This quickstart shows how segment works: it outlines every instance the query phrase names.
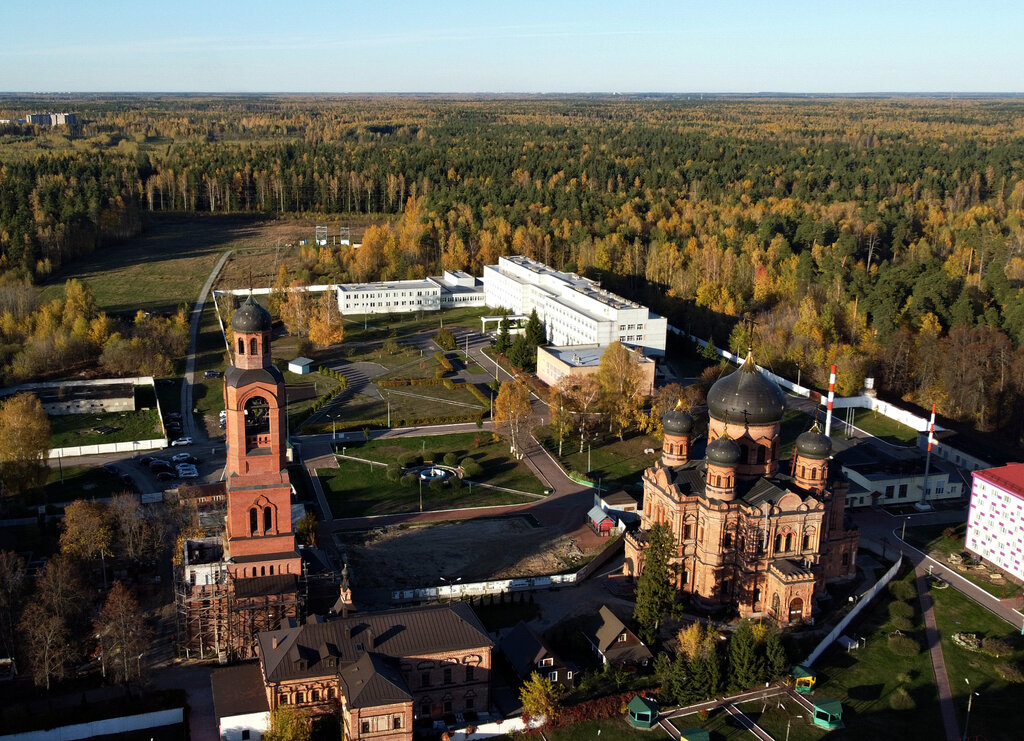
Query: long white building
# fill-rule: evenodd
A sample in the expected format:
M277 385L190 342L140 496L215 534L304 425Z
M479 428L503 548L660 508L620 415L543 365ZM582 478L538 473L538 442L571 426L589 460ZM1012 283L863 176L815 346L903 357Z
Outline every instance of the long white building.
M965 542L966 549L1019 580L1024 580L1024 463L1014 463L1006 466L973 472L973 483Z
M667 320L644 307L602 289L596 282L572 273L558 271L523 256L500 257L498 265L484 267L483 282L486 305L493 308L503 307L515 314L528 314L535 309L547 328L548 342L557 346L596 344L607 345L616 340L641 350L645 355L664 356L666 344Z
M337 289L339 310L344 314L375 314L431 311L468 306L484 306L485 297L477 279L461 271L446 271L442 277L430 277L420 280L412 280L358 284L338 284Z

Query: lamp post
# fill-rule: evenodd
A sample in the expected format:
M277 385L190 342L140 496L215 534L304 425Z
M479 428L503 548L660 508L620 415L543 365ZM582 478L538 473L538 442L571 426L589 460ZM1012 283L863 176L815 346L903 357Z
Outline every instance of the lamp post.
M455 585L462 581L462 577L458 577L454 579L447 579L443 577L439 577L441 581L445 583L449 588L449 592L448 594L449 598L448 602L451 603L453 600L453 590Z
M787 724L786 741L789 741L790 730L791 722L794 717L802 719L803 717L801 714L796 716L789 716L787 719Z
M962 741L967 741L969 722L972 705L973 697L978 695L979 693L971 691L969 695L967 713L966 713L964 730L962 738ZM965 682L970 688L970 682L965 676Z
M418 478L419 482L419 511L421 512L423 511L422 488L423 479L421 474Z

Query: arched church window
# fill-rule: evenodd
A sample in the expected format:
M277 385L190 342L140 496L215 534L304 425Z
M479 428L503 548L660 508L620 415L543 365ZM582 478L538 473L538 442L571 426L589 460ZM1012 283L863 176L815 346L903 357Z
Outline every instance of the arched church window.
M772 612L778 613L780 606L780 598L778 593L774 593L772 599Z
M273 517L272 508L268 506L264 508L263 517L264 515L264 526L263 528L265 533L270 533L273 529Z
M805 550L809 548L809 535L805 533L802 538L802 549Z
M261 566L260 569L260 575L262 576L266 576L266 568Z
M250 509L250 535L257 535L258 517L257 509L254 507Z
M244 339L240 338L238 340L238 355L245 355L245 348Z
M258 344L258 340L255 338L250 338L250 355L257 355L259 351Z
M785 551L789 553L792 549L792 541L793 537L792 534L786 534L785 539Z
M781 534L777 534L775 538L775 546L774 548L775 552L781 552L782 548L782 538Z
M813 467L811 469L811 475L810 477L812 481L817 479L817 469Z
M727 532L723 537L723 548L731 548L732 544L732 534Z
M764 464L766 461L766 451L764 446L758 445L757 448L757 464Z
M761 596L761 588L755 588L753 594L753 599L752 601L754 605L760 602Z

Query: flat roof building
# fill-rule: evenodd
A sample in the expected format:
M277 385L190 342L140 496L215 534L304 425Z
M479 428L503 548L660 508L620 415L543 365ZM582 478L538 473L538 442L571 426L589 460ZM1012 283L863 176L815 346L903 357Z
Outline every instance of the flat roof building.
M550 386L557 385L564 377L590 375L595 374L599 371L601 359L607 347L594 344L560 347L544 346L537 348L537 374L539 379ZM642 394L650 396L653 392L655 373L655 362L638 350L627 346L628 351L640 367L643 379L640 390Z
M504 307L515 314L530 314L534 309L545 324L549 342L554 345L607 345L616 340L639 349L647 355L664 356L668 321L643 306L604 290L596 282L573 273L559 271L524 256L500 257L498 265L484 266L483 281L487 307Z
M344 314L376 314L430 311L466 306L484 306L484 292L480 280L462 271L445 271L443 276L412 280L337 285L339 310Z
M926 454L917 448L899 448L877 444L869 440L865 440L837 454L836 459L850 483L850 490L847 496L847 505L852 508L879 505L915 504L922 501L922 492L925 487ZM946 460L933 456L930 464L924 501L930 503L940 500L955 500L967 493L966 480L958 468Z
M973 482L965 543L967 550L1019 580L1024 580L1024 463L1014 463L1006 466L973 472Z

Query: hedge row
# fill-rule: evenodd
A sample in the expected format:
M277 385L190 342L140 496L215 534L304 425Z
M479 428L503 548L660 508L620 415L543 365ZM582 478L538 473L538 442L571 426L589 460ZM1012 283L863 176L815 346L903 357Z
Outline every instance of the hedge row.
M333 425L329 422L306 426L307 434L322 434L334 431L347 431L355 429L374 428L387 428L387 418L370 418L368 419L339 419ZM474 413L416 418L396 418L393 414L392 419L393 426L397 427L421 425L462 423L469 422L482 422L485 412L481 411Z
M447 374L454 372L453 365L443 352L438 351L434 353L434 357L440 366L435 374L436 378L440 379Z

